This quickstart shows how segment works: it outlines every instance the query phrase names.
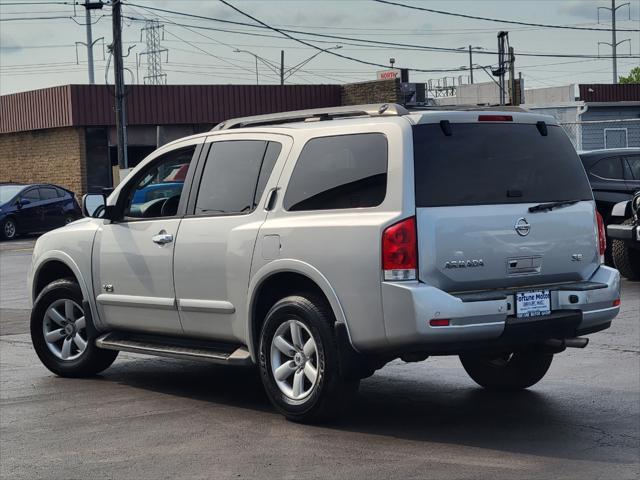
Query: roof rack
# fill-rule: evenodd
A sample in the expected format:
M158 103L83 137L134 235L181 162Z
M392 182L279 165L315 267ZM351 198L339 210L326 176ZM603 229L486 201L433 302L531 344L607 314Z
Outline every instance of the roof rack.
M370 104L350 106L320 108L277 113L230 119L220 123L213 128L212 131L224 130L248 127L272 125L295 122L310 121L318 121L331 120L337 118L364 116L374 117L383 116L399 116L406 115L410 113L407 109L400 105L391 103L384 103L380 104Z
M529 112L529 110L520 106L502 105L504 106L494 105L483 105L462 104L458 105L431 105L410 107L408 113L426 111L502 111L525 112Z

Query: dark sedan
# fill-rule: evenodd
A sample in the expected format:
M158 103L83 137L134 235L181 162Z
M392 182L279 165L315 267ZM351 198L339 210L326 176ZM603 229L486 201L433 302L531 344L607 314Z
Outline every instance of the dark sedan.
M33 184L29 185L11 184L0 184L0 238L7 239L12 239L21 234L42 232L57 228L81 217L82 214L74 193L61 187L49 184Z

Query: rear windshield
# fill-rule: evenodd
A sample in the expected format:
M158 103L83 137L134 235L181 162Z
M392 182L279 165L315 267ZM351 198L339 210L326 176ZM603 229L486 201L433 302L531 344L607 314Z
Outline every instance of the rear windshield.
M581 162L572 144L560 127L548 125L548 136L542 136L534 124L475 123L471 124L451 124L451 136L445 136L439 124L426 124L413 126L416 207L546 202L569 200L592 200L592 193Z

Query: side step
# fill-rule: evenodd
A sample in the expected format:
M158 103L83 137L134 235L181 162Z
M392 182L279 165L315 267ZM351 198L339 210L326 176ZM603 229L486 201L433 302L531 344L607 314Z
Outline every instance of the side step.
M117 332L112 332L103 335L96 339L95 344L99 348L151 355L193 360L199 360L217 364L232 365L252 365L250 353L243 347L209 344L196 340L192 342L185 340L164 339L161 337L136 335Z

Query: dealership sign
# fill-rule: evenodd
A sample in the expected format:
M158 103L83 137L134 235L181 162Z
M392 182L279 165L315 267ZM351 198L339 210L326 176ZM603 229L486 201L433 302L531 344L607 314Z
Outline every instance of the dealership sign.
M378 71L377 74L377 79L380 80L390 80L400 78L401 73L400 69L390 69L388 70Z

